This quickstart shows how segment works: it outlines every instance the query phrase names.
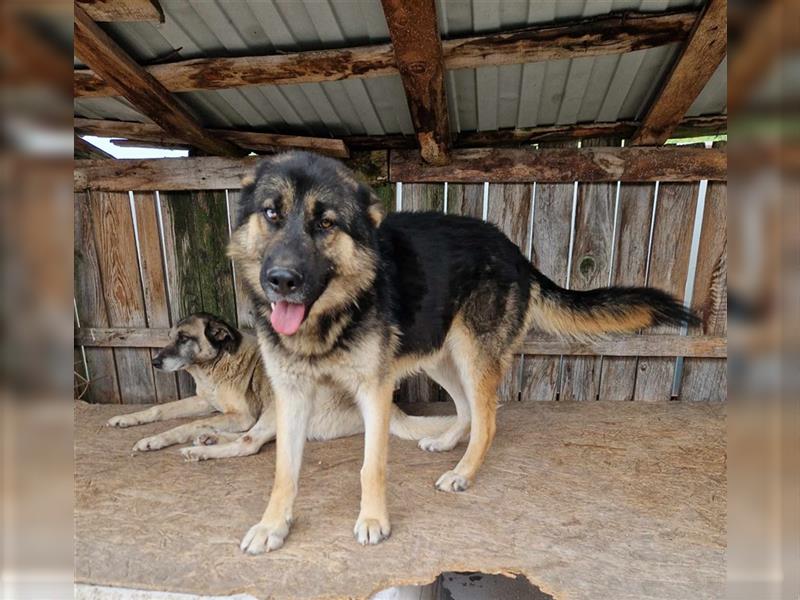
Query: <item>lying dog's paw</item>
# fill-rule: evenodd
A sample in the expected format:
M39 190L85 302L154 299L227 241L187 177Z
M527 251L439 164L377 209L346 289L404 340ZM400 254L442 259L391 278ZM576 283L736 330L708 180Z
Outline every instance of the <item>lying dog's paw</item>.
M203 446L214 445L219 442L219 438L218 434L214 433L207 433L209 432L198 435L194 440L193 443L196 446Z
M435 486L438 490L446 492L458 492L465 491L470 485L470 480L454 471L452 470L444 473L436 482Z
M247 554L254 555L260 554L281 548L289 531L289 523L278 524L274 526L261 522L259 522L248 530L240 545L240 549Z
M207 455L204 451L204 447L187 447L180 450L182 455L186 461L195 462L205 460L209 457Z
M427 437L419 440L418 444L421 449L430 452L445 452L453 449L458 443L458 438L453 439L452 437L448 438L444 436L438 437Z
M132 414L127 415L121 415L115 416L109 419L106 424L111 427L115 427L124 428L134 426L139 424L138 418Z
M364 545L370 544L371 545L377 544L389 537L391 533L391 526L388 517L376 518L365 517L360 515L354 527L354 534L359 544Z
M143 452L162 449L168 445L166 441L159 436L151 436L140 440L134 445L133 450L135 452Z

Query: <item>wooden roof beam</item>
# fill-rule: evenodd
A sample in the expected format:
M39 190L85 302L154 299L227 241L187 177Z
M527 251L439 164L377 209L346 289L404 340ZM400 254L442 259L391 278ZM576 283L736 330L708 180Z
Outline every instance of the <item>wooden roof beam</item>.
M81 7L75 5L74 34L75 53L88 65L145 115L169 133L186 141L205 152L216 155L240 155L244 153L240 148L205 131L180 102L150 74L139 65L95 23Z
M105 151L75 134L74 137L74 157L77 159L113 159L114 157Z
M632 145L660 145L667 141L712 76L727 52L727 0L708 0L708 4L696 23L687 43L646 114L639 129L632 139Z
M381 0L389 30L397 66L400 73L423 160L431 164L442 165L448 163L451 143L445 84L443 55L434 0L419 0L412 2L401 0Z
M275 134L233 130L208 129L207 133L233 143L242 148L257 152L275 152L289 148L309 150L338 158L347 158L351 155L342 139ZM165 147L187 147L183 137L166 134L160 127L154 124L122 121L74 118L74 127L77 132L104 137L119 137L135 142L148 142Z
M443 64L446 69L475 68L483 66L531 63L540 61L619 54L684 41L695 23L698 14L695 10L666 14L638 13L623 13L546 26L539 25L497 33L472 36L442 41ZM276 55L193 59L149 66L145 69L171 91L190 91L204 89L222 89L250 85L278 85L379 77L398 73L391 45L381 44L354 48L302 52ZM117 93L109 84L90 70L75 70L74 92L76 96L111 96Z
M75 5L83 9L90 18L97 22L129 22L133 21L154 22L164 22L164 14L158 0L105 0L101 1L93 0L76 0Z

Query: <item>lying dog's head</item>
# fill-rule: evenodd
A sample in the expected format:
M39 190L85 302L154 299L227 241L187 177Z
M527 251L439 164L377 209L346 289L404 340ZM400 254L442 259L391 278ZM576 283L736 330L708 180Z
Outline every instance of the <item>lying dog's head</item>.
M241 342L242 336L240 332L220 318L206 313L194 313L181 320L170 332L170 343L160 351L152 361L153 366L161 370L172 372L185 369L190 366L206 364L217 359L224 352L235 353Z
M274 330L283 335L294 335L306 320L315 318L355 300L373 281L377 264L376 231L383 215L380 201L369 187L358 182L347 168L336 160L304 152L288 152L266 160L259 164L254 178L243 182L237 225L229 251L259 309L270 321Z

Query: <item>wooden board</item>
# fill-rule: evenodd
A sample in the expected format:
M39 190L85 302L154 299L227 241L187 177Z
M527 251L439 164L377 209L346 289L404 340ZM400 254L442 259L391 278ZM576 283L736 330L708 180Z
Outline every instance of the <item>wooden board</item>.
M710 149L685 146L667 146L654 148L570 148L539 150L527 148L491 148L459 149L451 152L451 162L446 166L437 166L424 162L417 151L409 150L390 150L389 181L416 182L443 182L468 183L489 181L498 183L561 182L571 181L594 182L611 182L622 181L633 182L723 180L727 177L727 157L724 150L714 148Z
M144 305L148 327L170 327L172 323L170 317L163 254L157 210L157 200L154 192L140 192L134 194L134 202L139 244ZM160 403L178 399L177 379L174 373L167 373L153 369L156 393L156 401ZM150 355L155 356L156 351L152 351Z
M449 184L447 198L447 213L449 214L469 216L480 219L483 215L483 204L484 186L481 184Z
M617 184L613 183L579 183L575 217L575 226L569 285L570 289L584 290L607 286L611 266ZM565 357L562 362L560 400L594 400L598 398L601 375L602 357ZM619 139L584 140L582 147L620 146Z
M131 211L129 194L119 193L91 192L89 202L93 221L99 269L108 315L109 325L116 327L146 327L144 303ZM156 398L150 352L145 349L118 348L114 352L122 403L153 403Z
M536 183L532 237L532 264L557 284L563 286L567 286L567 272L574 192L574 183ZM526 355L523 362L523 372L521 386L521 397L523 401L556 400L560 391L560 358L532 356ZM547 144L547 148L573 148L577 145L573 142ZM534 322L532 331L536 334L536 326Z
M679 600L724 597L726 554L726 406L722 404L561 403L504 404L497 413L497 437L471 489L461 494L438 493L431 484L461 457L463 444L448 453L422 453L414 442L391 438L387 481L392 537L378 546L362 547L353 540L353 523L358 512L359 470L363 454L363 436L307 444L294 514L297 519L282 549L254 558L239 551L240 539L262 514L274 472L275 448L270 443L257 456L189 464L173 449L130 457L130 449L137 439L163 431L173 424L158 423L121 430L101 426L118 408L78 403L75 422L75 577L76 583L219 596L247 593L258 599L307 600L364 599L389 586L429 583L442 571L520 574L558 600L635 599Z
M241 328L251 328L255 326L255 317L253 307L248 295L244 284L239 273L237 271L235 264L232 263L232 270L234 281L236 309L236 325ZM240 194L240 190L228 190L228 217L231 230L235 229L238 213Z
M402 187L402 211L426 211L443 212L444 204L444 184L407 184ZM424 374L419 374L406 379L400 384L397 394L398 401L413 402L427 402L442 401L449 398L447 394L443 389Z
M648 285L667 291L680 299L684 297L698 193L699 184L664 184L659 186L651 250ZM634 400L645 401L666 401L671 400L676 360L667 358L642 358L638 361ZM680 329L673 327L654 328L647 332L676 333Z
M79 321L82 327L106 327L110 326L100 273L94 234L93 215L90 206L88 192L74 194L74 295ZM89 380L89 385L83 399L93 402L121 403L113 350L105 348L85 348L85 354Z
M612 268L612 285L625 286L641 286L646 284L647 264L655 188L655 184L639 184L625 183L620 185L614 257ZM626 401L632 400L635 386L637 358L633 357L612 357L607 355L603 357L599 394L600 400Z
M676 42L685 39L697 15L694 10L663 15L631 12L544 26L534 26L496 33L469 36L442 41L442 51L446 69L460 69L622 53ZM398 71L391 44L380 44L351 48L256 56L190 59L145 67L148 72L170 91L189 91L203 89L219 89L250 85L283 85L396 75ZM90 70L77 70L75 74L74 90L76 96L107 96L115 94L114 89Z
M194 312L205 311L220 316L232 323L237 323L235 296L231 263L226 254L228 235L227 206L224 192L175 192L161 193L165 243L167 250L166 263L173 323ZM178 376L181 395L185 396L194 389L190 378L184 374Z
M75 0L76 5L80 6L94 21L103 22L133 22L140 21L160 23L164 23L164 14L157 0Z
M692 308L702 317L702 324L696 333L725 336L727 332L727 185L722 183L711 183L707 190L692 301ZM687 401L724 401L727 397L727 360L687 358L684 362L680 398Z
M686 43L645 116L642 125L631 140L631 145L661 145L671 137L673 131L706 86L727 53L727 0L708 0Z
M489 189L487 216L487 221L493 223L515 243L519 246L523 254L527 253L528 242L530 235L530 218L532 194L532 186L528 184L490 184ZM500 400L506 402L520 400L522 356L516 355L501 383L499 392Z

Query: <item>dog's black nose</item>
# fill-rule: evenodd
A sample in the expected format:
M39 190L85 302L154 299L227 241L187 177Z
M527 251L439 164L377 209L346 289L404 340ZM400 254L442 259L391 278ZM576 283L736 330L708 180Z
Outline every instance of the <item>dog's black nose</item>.
M280 267L273 267L267 273L267 282L272 289L282 295L287 295L297 290L301 285L303 281L303 276L298 272L294 270Z
M162 368L163 364L162 358L157 356L158 357L153 358L151 362L152 362L152 366L155 368L160 369Z

